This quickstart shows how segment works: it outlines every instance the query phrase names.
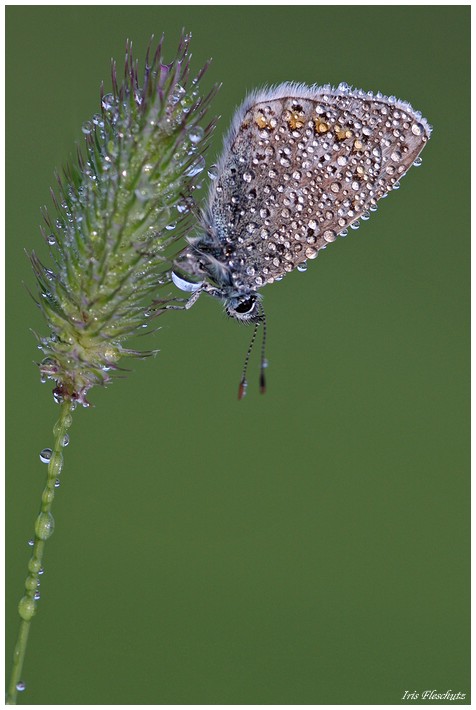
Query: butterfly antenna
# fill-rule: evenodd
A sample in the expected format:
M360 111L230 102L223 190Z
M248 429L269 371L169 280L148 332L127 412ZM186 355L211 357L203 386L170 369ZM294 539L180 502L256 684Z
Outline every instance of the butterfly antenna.
M261 352L260 378L260 391L263 395L266 391L265 370L268 364L265 356L266 340L267 329L266 328L266 318L265 313L263 308L261 306L261 321L263 325L263 334Z
M246 392L247 385L246 374L249 360L250 356L256 337L257 332L259 325L259 321L255 325L252 337L246 355L243 369L242 376L239 386L238 399L241 400L245 396Z

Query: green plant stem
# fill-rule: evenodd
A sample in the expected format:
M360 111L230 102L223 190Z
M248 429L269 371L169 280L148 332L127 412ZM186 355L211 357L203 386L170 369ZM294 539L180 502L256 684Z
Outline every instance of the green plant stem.
M10 682L7 693L6 704L16 704L18 690L20 686L24 660L26 652L31 620L36 612L38 595L39 577L43 570L42 565L46 540L51 536L54 530L54 520L51 514L52 505L55 495L55 483L62 470L63 460L62 450L65 445L65 438L72 421L71 413L72 409L71 402L66 400L62 404L59 418L53 429L54 437L54 445L48 465L48 470L46 484L43 491L40 512L35 523L35 533L32 556L29 561L28 566L29 574L25 581L25 593L20 601L18 609L21 620L18 636L13 655L13 665Z

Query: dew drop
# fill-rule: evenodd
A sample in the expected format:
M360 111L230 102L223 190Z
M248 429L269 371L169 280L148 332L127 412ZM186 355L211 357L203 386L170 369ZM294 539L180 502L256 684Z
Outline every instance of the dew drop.
M27 544L29 545L27 546L33 547L34 545L34 539L29 539Z
M37 537L41 540L47 540L53 534L55 525L54 519L51 513L40 513L36 520L35 525L35 532Z
M216 180L218 176L218 170L216 165L211 165L207 172L208 173L208 177L212 180Z
M64 447L68 446L69 444L70 439L68 434L65 434L62 441L61 445Z
M203 139L204 135L204 129L200 126L196 125L198 126L194 126L189 129L188 136L189 140L193 143L198 143Z
M40 574L41 566L41 562L33 556L28 563L28 567L29 571L33 574Z
M54 234L50 234L47 238L47 243L50 245L55 245L56 243L56 238Z
M25 595L20 601L18 606L18 610L20 617L26 621L30 621L36 612L36 604L34 600L29 596Z
M22 692L25 691L26 687L26 686L25 682L21 681L19 681L16 685L16 689L18 692Z
M205 166L205 160L203 156L198 156L198 158L186 169L184 174L189 177L193 177L199 174L204 170Z
M335 241L336 237L336 235L334 231L332 230L326 230L323 235L324 239L328 242L332 242Z
M182 109L185 113L188 113L195 102L197 97L198 93L197 91L192 91L191 93L187 94L182 98L180 102ZM195 83L195 79L192 83Z
M413 163L414 168L415 167L420 167L423 161L421 157L417 157Z
M111 93L110 93L103 96L101 102L102 107L105 111L109 111L115 107L116 101L115 96Z
M85 121L82 126L82 130L83 134L88 135L92 133L93 129L93 125L91 121Z
M185 203L187 202L181 202L176 205L176 207L177 211L181 214L187 213L189 209L187 204Z
M53 389L53 396L55 403L60 404L64 401L64 396L61 389L57 387Z
M186 93L186 91L181 85L177 84L174 88L173 94L171 96L171 100L172 104L176 104L179 100L183 98Z
M52 449L50 448L44 448L40 453L40 459L42 463L48 464L51 458L52 454Z

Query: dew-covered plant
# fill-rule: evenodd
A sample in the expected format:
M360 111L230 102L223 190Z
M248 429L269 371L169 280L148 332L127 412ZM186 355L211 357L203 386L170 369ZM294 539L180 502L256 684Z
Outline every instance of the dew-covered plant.
M195 193L205 162L203 156L214 122L203 120L216 89L203 96L199 84L206 67L193 79L190 75L189 35L183 35L175 59L167 65L162 58L162 40L155 51L149 46L141 75L129 41L126 45L125 71L119 74L116 63L112 62L112 91L106 94L102 86L100 111L82 125L86 147L78 149L76 157L56 179L57 187L50 192L55 213L44 210L43 237L49 248L50 263L45 266L35 252L29 255L40 290L35 300L47 323L48 335L36 337L43 358L39 364L42 381L54 380L53 396L61 411L53 430L54 446L41 452L40 459L49 466L35 529L24 594L19 603L20 628L13 658L13 668L6 703L15 705L18 691L24 690L22 671L31 621L37 610L39 578L42 572L45 544L55 529L51 510L63 464L63 450L69 440L68 432L76 405L88 406L87 394L94 385L108 385L120 368L118 364L123 357L144 358L158 351L127 348L127 342L136 335L154 331L157 316L165 310L157 302L158 288L170 282L172 245L191 227Z

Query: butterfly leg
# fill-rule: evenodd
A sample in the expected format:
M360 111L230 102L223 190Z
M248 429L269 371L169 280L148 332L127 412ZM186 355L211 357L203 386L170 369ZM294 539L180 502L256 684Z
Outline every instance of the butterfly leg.
M192 307L197 300L201 293L201 291L197 291L188 298L175 297L153 300L151 311L158 315L159 314L167 310L187 310Z

